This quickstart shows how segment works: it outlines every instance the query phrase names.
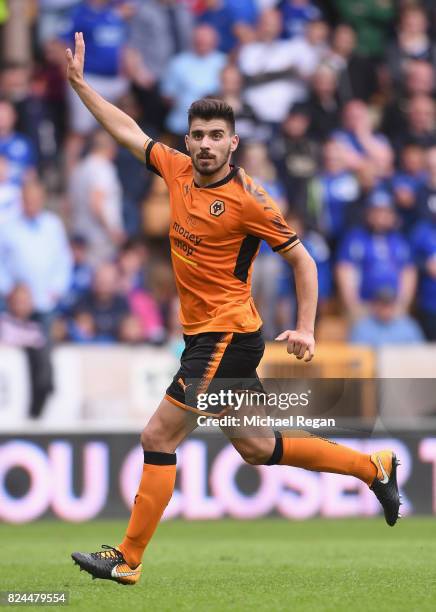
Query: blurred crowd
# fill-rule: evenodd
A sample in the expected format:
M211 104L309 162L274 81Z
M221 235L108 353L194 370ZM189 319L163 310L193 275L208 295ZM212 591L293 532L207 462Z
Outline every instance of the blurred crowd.
M373 345L436 340L436 3L393 0L184 0L39 0L29 22L33 45L31 64L2 63L0 76L0 341L33 349L61 341L78 342L177 343L181 332L177 317L178 304L169 260L167 194L165 184L102 131L65 81L65 48L73 45L74 31L83 31L87 47L85 77L98 92L132 116L151 135L183 151L189 104L203 96L223 97L234 108L241 145L234 160L274 197L318 265L320 288L318 337ZM263 319L266 340L294 324L296 301L291 269L263 243L254 267L253 291ZM0 19L7 28L7 12L3 4Z

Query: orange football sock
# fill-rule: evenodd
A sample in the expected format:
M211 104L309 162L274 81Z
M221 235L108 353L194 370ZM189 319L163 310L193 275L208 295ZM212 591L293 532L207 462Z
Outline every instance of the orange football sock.
M283 450L282 456L278 464L299 467L314 471L335 473L355 476L370 486L377 474L377 469L371 461L370 456L329 440L317 437L307 432L301 431L297 432L287 432L282 436Z
M124 539L118 547L130 567L135 568L141 561L145 548L153 535L163 513L171 498L174 488L176 476L176 454L145 451L142 477L132 510L130 519Z

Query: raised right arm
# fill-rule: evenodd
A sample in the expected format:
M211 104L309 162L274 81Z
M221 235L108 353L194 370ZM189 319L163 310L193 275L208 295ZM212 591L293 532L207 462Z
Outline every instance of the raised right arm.
M75 33L75 54L68 48L66 52L68 64L67 77L71 85L87 108L106 131L121 145L127 148L141 161L145 161L144 147L151 138L142 131L138 124L130 117L114 105L108 102L86 83L84 76L85 43L82 33Z

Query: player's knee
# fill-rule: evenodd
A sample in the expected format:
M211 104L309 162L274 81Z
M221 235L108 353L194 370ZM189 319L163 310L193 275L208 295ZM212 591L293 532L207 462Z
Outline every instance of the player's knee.
M160 434L158 430L145 427L141 434L141 443L143 450L147 451L162 452L172 452L172 449L169 448L168 440L166 440L164 436Z

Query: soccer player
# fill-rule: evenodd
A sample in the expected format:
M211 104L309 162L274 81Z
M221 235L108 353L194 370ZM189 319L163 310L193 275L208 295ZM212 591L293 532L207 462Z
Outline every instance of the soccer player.
M83 79L83 69L85 49L83 34L75 33L75 54L67 50L69 81L88 109L115 140L145 162L150 170L162 176L169 188L171 213L170 236L173 267L181 302L181 320L184 330L186 347L181 358L181 366L160 404L141 435L144 457L143 472L124 539L117 547L107 546L95 553L72 553L73 560L93 576L126 584L136 584L142 571L142 556L173 493L176 474L176 448L197 426L198 410L188 396L190 380L199 380L195 393L207 390L221 378L257 381L256 369L263 355L264 345L260 331L261 321L250 294L251 268L262 238L293 267L298 299L298 317L296 329L284 331L277 339L287 341L287 352L299 359L311 360L314 354L314 325L317 297L317 281L315 264L292 229L286 224L277 205L242 169L230 165L230 159L238 144L232 108L220 100L203 99L193 103L189 111L189 133L186 137L187 156L147 137L131 118L97 94ZM295 466L311 470L353 475L369 485L382 505L387 523L393 525L397 521L400 502L396 478L397 459L390 450L367 455L312 435L294 436L272 432L269 436L231 438L231 442L249 464Z

